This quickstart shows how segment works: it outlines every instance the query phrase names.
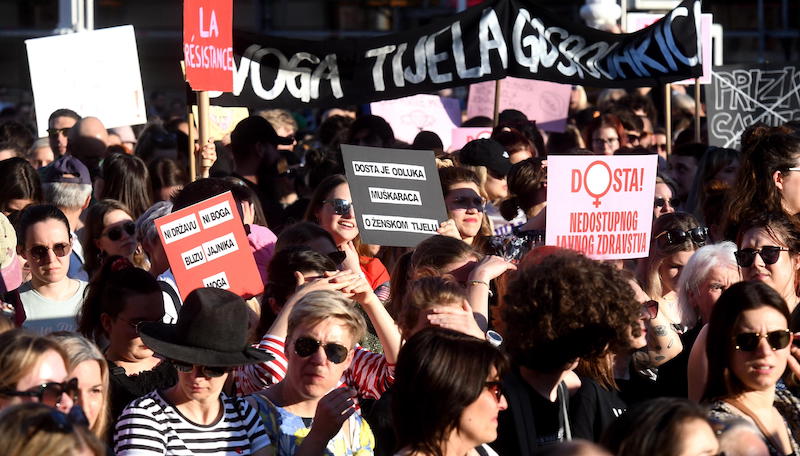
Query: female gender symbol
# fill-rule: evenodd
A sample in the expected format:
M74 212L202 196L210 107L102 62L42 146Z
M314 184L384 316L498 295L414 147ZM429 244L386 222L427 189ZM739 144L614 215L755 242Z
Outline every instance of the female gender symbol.
M591 163L586 169L584 175L584 187L589 195L596 200L592 203L596 208L601 204L600 199L607 194L611 187L611 181L612 173L608 164L603 161L598 160Z

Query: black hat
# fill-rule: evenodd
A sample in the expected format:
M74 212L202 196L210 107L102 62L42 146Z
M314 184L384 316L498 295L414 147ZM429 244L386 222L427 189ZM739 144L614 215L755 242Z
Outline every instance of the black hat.
M261 116L254 115L246 118L239 122L231 133L231 146L235 149L249 146L254 144L266 142L275 145L289 145L293 143L293 139L285 137L279 136L269 122Z
M224 367L251 364L272 360L273 356L266 352L249 346L247 342L248 323L249 319L247 306L242 298L231 292L215 288L199 288L189 294L181 307L176 324L172 325L159 322L147 322L140 325L139 332L144 343L153 351L169 359L199 365Z
M92 184L91 177L88 168L79 160L73 156L69 155L64 155L42 169L42 183L59 183Z
M459 159L461 164L473 166L484 166L494 173L498 175L506 176L511 168L508 154L500 143L491 139L478 139L469 142L463 146L459 154Z

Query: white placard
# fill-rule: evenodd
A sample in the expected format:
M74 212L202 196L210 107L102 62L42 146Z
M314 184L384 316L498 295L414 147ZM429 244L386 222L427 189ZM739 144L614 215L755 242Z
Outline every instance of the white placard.
M31 82L34 94L38 133L40 137L46 136L48 116L57 109L68 107L84 117L91 116L98 117L106 128L143 124L147 122L138 56L133 26L128 25L105 29L26 40Z

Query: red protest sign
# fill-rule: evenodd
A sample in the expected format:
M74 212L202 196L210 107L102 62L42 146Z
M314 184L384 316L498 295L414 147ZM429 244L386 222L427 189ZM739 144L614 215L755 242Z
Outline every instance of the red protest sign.
M232 0L184 0L184 15L183 44L186 79L194 91L215 91L232 92L233 85L232 19L233 15Z
M230 191L154 220L182 299L186 297L192 290L203 287L211 287L227 289L241 296L248 298L263 292L263 285L235 202Z

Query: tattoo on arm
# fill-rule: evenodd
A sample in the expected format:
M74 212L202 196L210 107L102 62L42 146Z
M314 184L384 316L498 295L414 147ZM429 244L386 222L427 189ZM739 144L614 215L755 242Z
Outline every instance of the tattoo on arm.
M659 355L654 358L654 361L658 362L664 360L666 357L662 355Z
M654 329L655 335L659 337L663 337L667 335L666 328L662 325L658 325L660 326L655 326Z

